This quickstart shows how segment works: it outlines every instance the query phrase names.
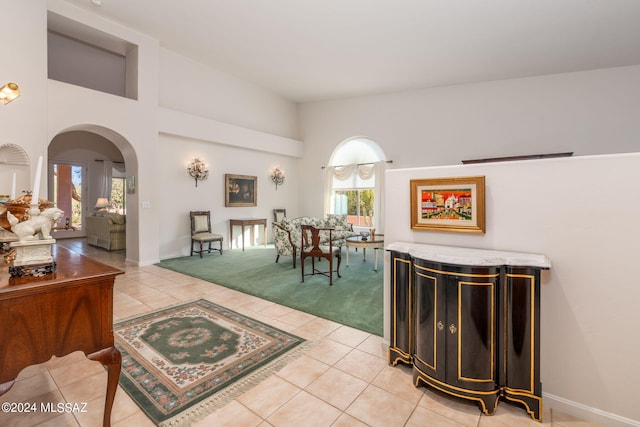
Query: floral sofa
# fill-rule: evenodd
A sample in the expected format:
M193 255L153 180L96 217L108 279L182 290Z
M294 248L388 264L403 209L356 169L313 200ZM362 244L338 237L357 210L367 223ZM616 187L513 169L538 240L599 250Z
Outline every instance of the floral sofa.
M312 225L318 228L331 228L332 246L339 247L345 246L346 238L358 234L353 231L352 225L347 222L346 215L337 215L329 214L326 219L322 219L313 217L300 217L293 219L284 218L279 222L274 222L272 226L274 238L274 244L277 254L275 262L278 262L280 256L293 256L293 268L296 268L296 260L298 253L298 249L302 242L301 225ZM321 244L328 244L329 236L329 231L321 231Z

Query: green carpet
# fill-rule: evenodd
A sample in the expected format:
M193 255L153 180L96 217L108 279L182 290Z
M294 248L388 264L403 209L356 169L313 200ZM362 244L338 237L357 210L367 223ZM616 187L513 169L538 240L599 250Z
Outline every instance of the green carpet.
M122 368L119 384L147 415L159 426L184 426L209 414L277 371L304 351L303 339L203 299L152 312L114 324L116 345L122 355Z
M334 277L333 286L329 286L329 279L320 275L305 277L305 282L301 284L301 271L298 259L297 267L293 270L291 257L281 257L278 263L275 263L275 249L271 246L249 246L243 253L241 249L227 250L221 255L217 253L205 255L202 259L198 256L176 258L161 261L158 266L205 280L346 325L381 336L383 332L383 270L382 253L379 254L378 272L373 271L374 254L372 250L368 251L366 262L363 262L361 249L358 253L350 251L350 266L346 268L346 256L344 247L341 269L342 278ZM311 262L308 258L304 272L311 272ZM323 260L320 266L328 266L327 262Z

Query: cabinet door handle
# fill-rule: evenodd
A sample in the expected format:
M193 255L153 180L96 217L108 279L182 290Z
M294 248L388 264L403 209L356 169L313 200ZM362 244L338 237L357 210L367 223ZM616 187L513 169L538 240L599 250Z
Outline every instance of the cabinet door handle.
M437 326L438 330L441 331L444 329L444 325L442 321L438 321Z
M457 328L454 323L449 326L449 330L451 334L455 334L457 332Z

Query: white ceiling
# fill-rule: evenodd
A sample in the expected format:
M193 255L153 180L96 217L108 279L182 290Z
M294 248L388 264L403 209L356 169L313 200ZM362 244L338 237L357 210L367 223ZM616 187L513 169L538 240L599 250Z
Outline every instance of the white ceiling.
M261 86L293 101L304 102L447 85L640 64L640 0L97 0L103 6L94 6L91 0L68 0L69 2L158 39L162 46Z

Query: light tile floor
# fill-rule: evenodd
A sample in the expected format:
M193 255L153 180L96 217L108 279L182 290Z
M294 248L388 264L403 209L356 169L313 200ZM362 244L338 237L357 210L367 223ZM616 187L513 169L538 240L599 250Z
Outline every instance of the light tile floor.
M476 404L437 393L424 387L416 388L412 385L411 371L407 366L390 367L386 360L387 352L380 337L213 284L154 266L138 267L125 264L123 251L109 252L86 245L84 239L67 239L57 243L122 269L127 272L116 279L114 294L114 322L119 320L177 303L201 297L315 342L315 346L298 359L203 420L193 423L193 427L224 426L310 426L453 427L468 426L491 427L544 426L585 427L594 425L570 416L548 410L544 412L542 424L533 421L521 407L501 401L494 416L482 416ZM78 352L27 368L21 372L14 387L0 398L0 402L36 403L45 402L87 403L87 411L73 414L40 413L0 414L0 426L70 426L101 426L107 372L96 362L88 361L82 353ZM145 427L154 425L122 389L118 388L112 415L113 427Z

